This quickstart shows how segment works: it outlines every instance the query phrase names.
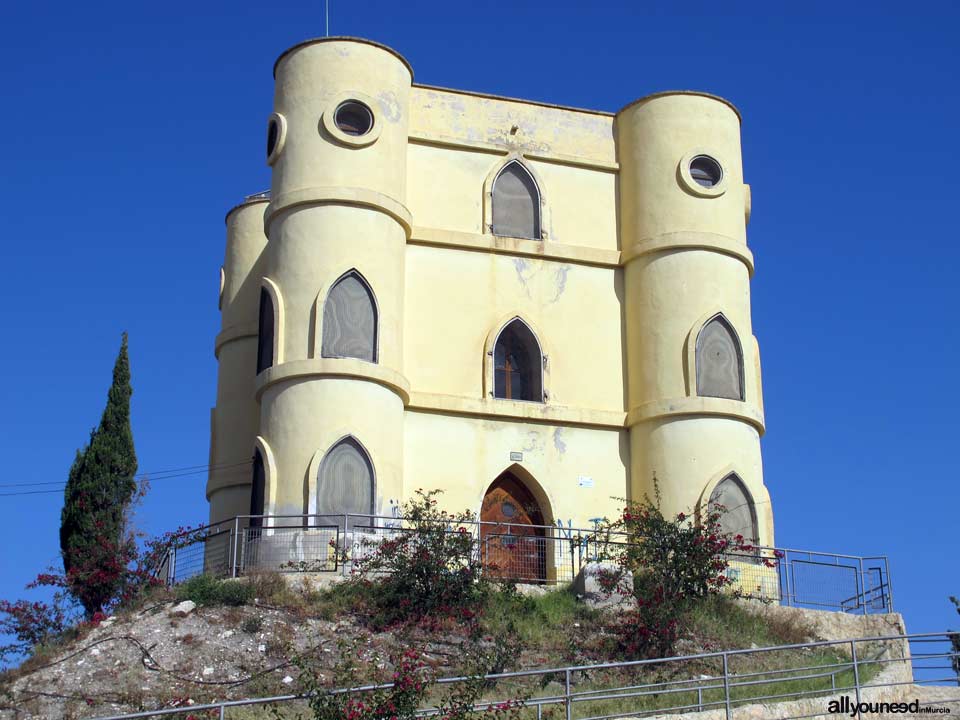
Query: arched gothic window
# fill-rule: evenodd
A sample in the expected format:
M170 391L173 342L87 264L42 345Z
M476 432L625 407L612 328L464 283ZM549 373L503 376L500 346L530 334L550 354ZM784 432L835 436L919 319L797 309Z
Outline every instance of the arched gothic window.
M374 506L374 474L372 464L366 452L354 438L348 437L340 441L327 452L320 466L317 481L317 515L329 515L349 513L362 514L373 514Z
M528 170L518 161L512 161L503 167L494 181L492 189L492 231L494 235L521 238L541 239L540 192L534 179Z
M262 516L264 513L265 497L265 471L263 459L260 450L256 448L253 460L253 471L250 506L250 516ZM250 527L262 527L262 517L251 517L250 522Z
M259 320L257 354L257 374L273 365L274 359L273 352L274 348L275 320L273 301L271 295L265 288L261 288L259 311Z
M709 502L711 507L719 505L723 508L720 518L720 525L723 532L734 536L741 535L746 543L756 545L759 541L756 512L751 495L742 481L737 475L732 473L726 477L715 487L710 496Z
M722 314L718 314L708 321L701 330L696 340L696 375L697 395L732 399L744 401L743 378L743 362L740 344L736 334L731 325Z
M334 284L324 304L323 317L321 357L355 358L371 362L377 362L377 312L372 292L363 277L357 271L350 271Z
M498 398L539 402L543 402L543 360L539 343L530 328L520 318L515 318L502 329L497 339L494 350L494 397Z

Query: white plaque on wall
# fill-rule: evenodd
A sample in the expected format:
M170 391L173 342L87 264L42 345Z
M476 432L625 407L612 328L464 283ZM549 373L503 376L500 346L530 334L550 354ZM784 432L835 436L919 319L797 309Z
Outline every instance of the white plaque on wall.
M593 477L580 475L578 478L578 483L579 487L584 488L594 488L594 481Z

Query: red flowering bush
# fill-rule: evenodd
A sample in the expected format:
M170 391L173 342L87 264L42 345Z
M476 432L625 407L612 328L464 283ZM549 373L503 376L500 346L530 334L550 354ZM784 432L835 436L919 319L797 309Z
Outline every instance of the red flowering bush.
M364 538L359 528L356 533L362 538L354 542L354 577L350 582L367 603L368 619L371 625L378 628L428 618L434 621L445 618L468 621L474 618L485 598L488 586L482 575L482 564L474 549L474 538L466 524L473 520L473 514L468 511L452 513L439 509L435 497L440 491L425 492L417 489L415 497L402 506L403 527L388 530L385 534Z
M51 603L19 600L13 603L0 599L0 634L13 636L16 640L6 645L0 646L0 662L27 652L32 648L60 635L68 626L70 618L62 603L56 599Z
M599 534L606 540L600 545L604 559L615 561L618 571L608 574L605 585L609 590L632 594L636 602L635 608L618 615L615 628L621 650L630 657L662 657L670 655L679 636L681 615L697 600L719 592L729 582L727 554L749 552L753 548L744 544L742 536L732 537L723 532L719 521L725 509L715 505L697 522L685 512L667 518L660 509L660 496L655 484L656 504L646 497L642 502L628 502L618 519L602 527ZM633 576L632 588L619 581L628 572Z
M303 656L293 659L299 669L300 692L306 696L315 720L411 720L422 716L417 713L432 705L434 711L431 716L444 720L464 720L481 716L503 720L518 720L524 704L522 700L516 699L485 705L480 698L494 684L484 676L503 670L497 666L504 641L494 643L490 638L470 637L461 647L465 679L451 685L439 686L434 673L424 660L422 651L412 646L394 653L386 663L379 661L362 637L338 643L338 661L331 667L325 657ZM277 719L284 717L276 707L272 712Z
M429 677L428 669L417 651L409 649L390 658L393 673L383 670L372 673L363 671L371 665L359 641L349 642L340 642L340 660L331 668L324 668L316 659L299 658L295 661L301 672L300 681L316 720L387 720L393 718L413 718L425 700ZM332 674L332 687L321 682L322 670ZM365 691L338 691L338 689L354 688L365 684L373 688Z
M26 654L37 646L54 640L79 622L84 615L81 609L88 607L92 598L103 599L102 610L86 616L86 624L98 625L115 608L135 601L151 588L163 585L166 579L157 576L157 572L168 552L174 547L181 547L198 541L200 530L181 528L138 545L135 535L129 535L118 555L115 548L97 550L103 546L93 542L88 550L76 556L69 572L51 571L39 574L26 588L51 587L56 589L51 602L34 602L23 600L12 602L0 599L0 634L12 636L16 640L0 646L0 662Z

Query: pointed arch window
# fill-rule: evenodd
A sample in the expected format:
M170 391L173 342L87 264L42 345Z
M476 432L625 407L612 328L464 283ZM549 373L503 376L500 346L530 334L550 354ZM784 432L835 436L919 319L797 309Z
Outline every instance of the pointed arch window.
M531 173L519 162L514 160L503 167L494 181L492 189L492 231L494 235L521 238L541 239L541 202L539 189Z
M738 400L744 400L744 379L742 351L737 335L733 328L721 313L706 322L698 335L696 343L696 373L697 395Z
M257 374L272 366L274 361L275 314L273 301L270 294L265 288L261 288L259 311L258 342L257 349Z
M335 283L329 293L323 308L323 319L321 356L331 358L354 358L377 363L377 330L378 320L376 306L373 294L364 278L357 271L350 271Z
M361 445L351 436L340 441L327 452L319 468L317 482L317 515L341 515L346 513L365 514L373 515L375 491L373 467L368 455Z
M494 398L543 402L543 362L541 349L537 340L530 328L520 318L515 318L503 328L496 341L494 351Z
M250 508L249 512L251 516L250 523L250 527L262 527L263 522L261 517L264 513L265 499L265 469L262 455L259 449L256 449L253 460L253 471L251 491Z
M740 535L747 544L757 544L759 536L755 506L751 494L742 481L735 473L731 473L717 484L710 496L709 502L711 507L722 506L719 523L723 532L733 536Z

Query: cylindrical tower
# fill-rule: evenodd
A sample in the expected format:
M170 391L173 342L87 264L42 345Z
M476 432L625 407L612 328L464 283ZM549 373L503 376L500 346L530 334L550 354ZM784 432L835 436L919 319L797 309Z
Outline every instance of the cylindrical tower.
M268 129L268 153L273 172L270 204L264 217L268 242L262 282L274 335L268 364L255 379L260 406L259 437L249 451L261 453L264 465L264 511L268 514L384 511L401 494L403 458L403 409L409 393L403 374L403 313L405 245L412 223L405 205L409 97L413 74L407 62L392 50L368 41L348 38L328 38L301 43L282 54L275 65L275 102Z
M232 209L226 217L227 235L225 261L221 273L220 303L222 328L215 342L215 354L219 363L216 407L211 410L210 468L206 492L210 505L210 522L214 523L238 515L247 514L250 509L251 458L259 420L259 411L254 389L257 345L257 319L263 251L267 243L263 223L267 199L254 197Z
M734 107L720 98L693 92L668 92L641 99L619 111L616 121L620 166L620 200L624 273L632 498L653 497L656 477L664 512L701 512L711 500L723 503L742 520L745 538L749 529L764 544L773 544L772 510L763 479L759 439L764 429L758 347L752 333L749 284L753 269L752 256L746 245L746 224L749 213L749 187L743 183L740 143L740 116Z

